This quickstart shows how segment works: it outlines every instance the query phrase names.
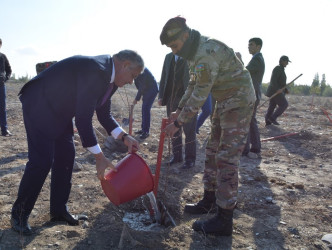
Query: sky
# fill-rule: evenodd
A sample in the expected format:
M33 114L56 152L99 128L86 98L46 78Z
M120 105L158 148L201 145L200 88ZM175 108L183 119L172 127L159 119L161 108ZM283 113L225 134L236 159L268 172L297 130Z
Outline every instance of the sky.
M267 84L270 80L273 68L278 65L281 55L287 55L292 62L286 68L287 81L289 82L302 73L303 75L294 84L310 85L317 72L322 80L322 74L325 74L327 83L332 87L332 37L330 33L332 21L332 0L204 0L169 0L165 1L155 0L43 0L0 0L0 37L4 43L0 52L5 53L16 77L28 75L32 77L36 75L35 65L40 62L51 61L58 61L74 55L87 55L91 56L105 54L112 55L124 49L136 50L144 59L146 67L150 69L158 82L160 80L163 63L166 54L170 52L169 48L161 45L159 38L162 28L168 19L180 15L186 18L188 26L199 31L202 35L217 39L225 43L235 51L240 52L245 65L250 61L251 57L248 51L248 40L253 37L260 37L263 41L263 47L261 51L265 60L265 71L263 82Z

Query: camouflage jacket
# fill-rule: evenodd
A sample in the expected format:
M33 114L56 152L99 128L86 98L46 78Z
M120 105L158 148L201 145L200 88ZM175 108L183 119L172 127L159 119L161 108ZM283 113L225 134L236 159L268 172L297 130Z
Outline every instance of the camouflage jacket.
M197 52L192 60L188 61L190 73L190 82L179 104L179 108L182 110L177 120L183 123L188 121L197 113L204 103L210 92L217 102L221 102L228 99L232 98L231 105L225 108L230 109L245 106L252 102L255 102L256 98L254 89L249 72L235 55L234 51L225 44L219 41L203 36L201 36Z

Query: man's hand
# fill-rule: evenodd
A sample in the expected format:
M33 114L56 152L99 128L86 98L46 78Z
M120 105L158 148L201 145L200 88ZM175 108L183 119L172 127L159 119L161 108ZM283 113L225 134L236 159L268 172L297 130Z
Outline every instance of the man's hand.
M128 147L128 152L130 153L134 153L138 151L139 149L139 143L136 139L129 135L126 135L123 140L124 144ZM122 136L119 138L123 138L122 137L125 133L121 133L120 136Z
M284 90L284 88L280 88L282 89L278 89L277 92L279 94L283 92Z
M134 98L133 105L135 105L139 102L135 99Z
M171 113L169 118L170 122L174 122L178 117L181 111L182 110L177 109L176 112L173 112Z
M161 106L162 106L162 99L158 99L158 105Z
M170 123L172 124L167 125L163 132L164 132L172 138L174 135L179 129L180 128L178 128L173 124L175 123Z
M102 152L101 152L97 154L94 154L96 160L96 164L97 176L99 180L105 180L105 171L107 168L111 168L112 170L117 171L114 165L106 158Z

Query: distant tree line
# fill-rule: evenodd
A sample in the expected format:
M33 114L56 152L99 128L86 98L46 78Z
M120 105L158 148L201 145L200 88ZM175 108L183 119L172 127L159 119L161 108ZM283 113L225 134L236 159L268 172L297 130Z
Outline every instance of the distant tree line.
M291 94L304 96L315 95L317 96L332 97L332 87L328 84L326 83L326 79L325 74L322 74L322 80L320 81L318 72L316 73L312 82L311 86L305 85L296 85L292 84L288 87L287 88ZM269 84L267 83L263 83L262 85L262 89L263 93L266 93L267 88Z
M23 82L25 83L31 80L33 78L31 77L30 75L29 77L27 73L26 76L21 76L17 78L16 77L15 73L13 73L10 78L10 80L14 81L15 82Z

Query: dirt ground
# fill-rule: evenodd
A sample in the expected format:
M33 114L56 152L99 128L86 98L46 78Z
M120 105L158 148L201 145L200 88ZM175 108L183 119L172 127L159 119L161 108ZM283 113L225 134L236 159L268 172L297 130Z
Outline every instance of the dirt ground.
M170 155L168 139L165 142L157 200L162 201L175 222L177 226L155 227L148 231L134 229L122 221L127 212L142 214L146 212L142 203L142 198L117 206L113 205L104 194L96 174L93 157L81 146L79 136L75 135L76 145L76 161L78 165L73 173L72 190L68 207L73 214L83 213L89 215L89 221L76 226L49 222L49 177L44 185L29 220L35 234L31 236L19 235L10 228L10 213L27 160L27 144L20 103L16 95L23 84L8 82L7 86L8 120L9 128L14 136L0 138L0 250L15 249L198 249L329 249L328 243L322 241L322 236L332 233L332 124L323 112L321 106L332 114L332 99L292 96L288 96L289 106L285 113L279 120L281 125L264 127L264 115L267 105L260 109L257 114L262 139L290 133L297 133L290 136L262 142L262 159L250 159L242 156L239 174L240 180L238 205L235 211L233 237L222 237L208 236L192 231L191 226L196 219L210 216L193 216L182 213L186 202L196 202L201 199L203 191L202 176L204 165L204 149L209 131L209 119L205 122L197 138L197 155L196 166L189 170L180 170L180 165L170 167L165 163ZM154 174L157 161L161 121L167 111L155 103L152 109L152 129L150 137L141 142L139 155L143 157ZM116 93L112 99L113 114L119 121L128 116L128 102L132 103L136 90L133 86L128 86ZM112 151L104 147L105 154L116 163L127 154ZM140 128L141 114L140 102L134 109L134 131ZM94 123L100 144L104 145L106 133L95 118Z

